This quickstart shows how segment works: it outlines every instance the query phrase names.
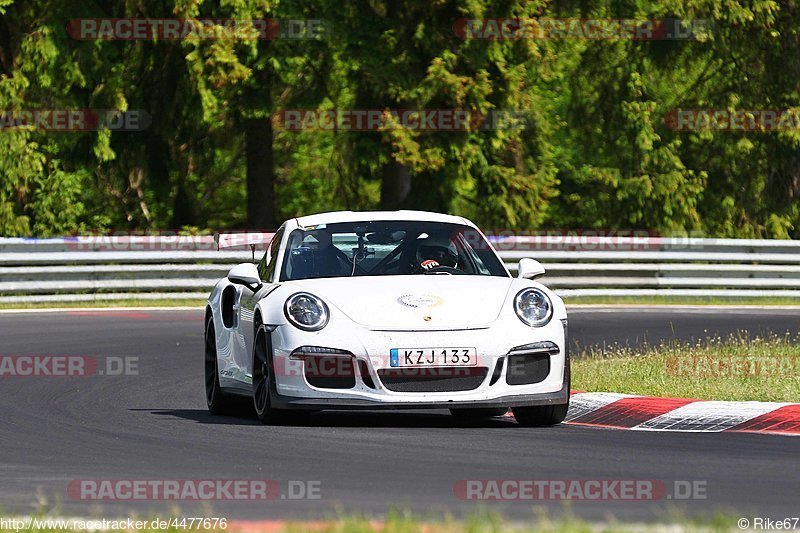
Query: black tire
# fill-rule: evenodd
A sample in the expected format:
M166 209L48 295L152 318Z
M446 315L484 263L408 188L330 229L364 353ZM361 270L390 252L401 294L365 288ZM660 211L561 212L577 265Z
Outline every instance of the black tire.
M567 386L567 399L566 403L560 404L538 406L516 407L511 408L515 418L520 425L526 427L551 426L559 424L563 422L567 414L569 406L569 394L571 383L570 361L567 357L565 369L565 379Z
M273 378L272 373L274 369L272 362L269 334L265 327L259 325L254 336L252 373L253 385L253 403L257 418L264 424L278 425L286 422L286 411L273 408L271 404L271 394L273 387Z
M551 426L559 424L565 419L569 406L569 402L562 404L540 406L518 407L512 408L513 414L519 425L526 427Z
M223 415L230 414L232 410L233 404L232 398L221 390L219 379L215 332L213 317L209 317L206 327L205 336L205 383L207 406L210 413L214 415Z
M451 408L450 411L451 415L460 421L465 422L486 420L487 419L504 415L508 410L508 408Z

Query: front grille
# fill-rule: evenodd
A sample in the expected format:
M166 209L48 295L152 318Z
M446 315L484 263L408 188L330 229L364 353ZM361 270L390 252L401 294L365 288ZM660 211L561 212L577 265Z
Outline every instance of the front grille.
M488 373L488 368L482 367L434 367L432 368L395 368L378 370L378 375L382 383L388 390L396 392L418 393L433 392L454 392L474 390L483 383Z
M304 372L306 380L312 387L331 389L349 389L355 387L355 370L352 357L334 356L311 356L307 355L304 360Z

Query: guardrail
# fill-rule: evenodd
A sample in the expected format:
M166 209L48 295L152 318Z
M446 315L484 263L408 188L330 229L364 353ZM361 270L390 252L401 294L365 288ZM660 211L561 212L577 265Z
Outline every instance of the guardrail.
M540 280L563 296L639 296L654 295L691 296L800 297L800 241L642 238L620 237L574 238L536 236L532 237L490 237L509 270L515 273L519 258L532 257L542 262L548 273ZM215 282L235 264L252 260L251 250L218 251L212 236L182 238L168 237L133 237L120 239L86 238L30 239L0 238L0 303L85 301L125 299L204 299Z

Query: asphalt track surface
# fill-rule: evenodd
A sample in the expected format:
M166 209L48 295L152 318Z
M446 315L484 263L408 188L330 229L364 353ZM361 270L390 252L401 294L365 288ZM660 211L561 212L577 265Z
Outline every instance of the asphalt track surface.
M571 512L590 520L667 520L675 508L688 515L707 515L720 510L736 516L784 518L798 515L800 439L754 434L692 434L620 431L566 425L550 428L521 428L512 421L495 420L478 427L459 426L445 411L312 414L303 426L265 427L246 413L239 417L211 417L204 405L202 351L202 311L150 311L141 313L0 314L0 355L81 355L97 357L138 357L138 375L121 376L0 378L0 507L6 514L42 511L105 517L199 515L246 519L311 519L328 517L340 512L382 515L390 505L421 513L465 515L485 508L522 522L534 516L534 508L543 506L556 515L564 510L563 502L474 502L456 498L453 485L465 479L616 480L657 480L671 491L675 481L698 481L706 487L706 499L640 501L570 502ZM570 331L578 345L653 342L674 337L686 340L713 334L725 335L742 328L798 333L800 323L798 311L694 312L690 310L616 311L579 310L571 313ZM70 498L66 490L70 481L86 479L275 479L286 496L289 481L319 481L320 500L218 501L203 505L187 502L96 502Z

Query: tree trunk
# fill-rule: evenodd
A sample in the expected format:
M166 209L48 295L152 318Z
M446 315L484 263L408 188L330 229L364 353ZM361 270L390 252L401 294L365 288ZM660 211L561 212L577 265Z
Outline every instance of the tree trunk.
M198 211L198 203L196 198L191 194L187 188L186 178L194 174L195 170L194 159L193 155L189 153L186 159L186 165L185 169L178 178L177 189L174 200L172 220L172 227L177 229L186 226L198 226L200 217Z
M405 201L408 197L411 190L411 174L408 168L396 161L392 161L383 166L381 180L381 197L380 201L382 209L393 210L400 209Z
M277 225L274 201L274 168L273 131L271 119L268 115L262 118L248 118L244 120L244 127L246 147L247 222L249 229L275 229Z

